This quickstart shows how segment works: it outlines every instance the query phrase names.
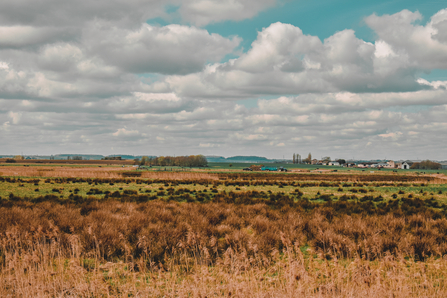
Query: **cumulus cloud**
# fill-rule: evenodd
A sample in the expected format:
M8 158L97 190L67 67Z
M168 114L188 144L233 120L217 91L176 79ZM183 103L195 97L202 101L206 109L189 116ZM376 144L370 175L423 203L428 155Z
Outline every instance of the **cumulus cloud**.
M132 136L139 136L140 134L140 132L136 130L128 130L125 128L119 128L116 132L112 134L112 135L116 137L125 136L127 137Z
M264 10L277 4L278 0L158 0L123 0L111 1L103 0L91 1L87 0L69 1L47 0L39 1L39 6L30 0L17 1L13 0L5 0L0 2L0 17L1 23L9 25L23 24L37 26L74 26L95 20L111 22L128 27L137 26L149 19L157 17L167 19L172 18L172 14L180 16L184 21L199 26L227 20L233 20L237 21L252 17ZM173 7L177 9L167 9Z
M377 35L382 45L386 45L389 49L396 56L402 57L410 68L412 66L422 69L447 68L447 37L446 33L447 27L447 10L444 9L434 15L426 25L421 25L417 23L423 18L419 12L411 12L407 10L391 15L378 16L374 14L365 19L367 25L371 27Z
M128 72L141 73L183 74L200 71L207 62L219 61L226 55L233 52L240 42L240 38L236 37L229 39L216 34L209 34L206 30L180 25L171 25L160 27L143 24L139 30L132 31L114 28L96 28L89 32L87 39L90 46L95 53L111 65L115 65Z
M221 21L228 20L238 21L255 16L258 13L269 7L273 6L279 1L275 0L255 0L257 1L249 0L197 0L193 1L186 1L186 4L182 5L179 10L183 18L191 23L200 26Z
M366 92L413 91L429 88L426 84L419 84L417 77L425 68L419 67L410 61L408 54L397 51L385 40L379 40L375 44L366 42L357 38L353 30L345 30L336 33L323 41L315 36L304 35L300 28L289 24L275 23L261 31L248 52L227 62L210 65L201 72L185 76L169 76L164 81L166 90L171 90L185 96L196 96L203 97L216 96L234 98L250 97L271 94L318 93L347 91L352 92Z
M199 27L214 22L249 18L279 2L275 0L256 1L248 0L221 1L201 0L178 1L174 0L95 2L79 1L75 3L45 0L32 11L24 8L30 2L0 2L0 120L2 137L9 141L1 144L2 152L17 152L18 148L40 148L42 154L48 148L81 153L98 147L97 153L194 154L200 153L229 155L250 154L277 156L292 151L350 158L361 152L367 157L384 158L383 154L390 151L395 157L414 158L413 152L424 152L434 157L441 157L447 136L447 82L421 79L420 74L436 68L447 69L447 10L440 11L423 24L421 14L404 10L394 15L368 16L365 21L377 35L375 42L365 42L348 29L337 32L323 40L302 31L299 27L278 22L260 30L256 39L245 52L238 52L242 39L213 34ZM177 18L180 24L163 26L150 25L145 22L153 17Z
M9 0L0 1L0 19L2 24L13 25L21 24L35 26L78 26L93 20L105 20L113 22L122 26L126 25L139 24L152 17L157 17L165 15L164 7L170 1L156 0L151 1L137 0L125 0L109 1L105 0L93 1L86 0L74 1L42 0L37 6L34 1L26 0L21 1Z
M76 34L76 30L68 28L60 29L62 28L47 27L43 27L23 26L20 25L16 26L0 26L0 49L9 48L16 48L41 45L46 43L72 39Z

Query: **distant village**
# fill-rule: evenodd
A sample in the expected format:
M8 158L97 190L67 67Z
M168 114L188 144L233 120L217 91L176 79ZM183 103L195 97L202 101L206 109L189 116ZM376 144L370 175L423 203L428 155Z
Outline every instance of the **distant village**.
M313 165L347 167L351 168L400 169L406 170L409 169L426 169L430 168L437 169L447 169L447 161L428 161L402 160L398 161L388 160L372 160L368 161L356 160L347 160L341 159L331 160L328 156L321 159L312 159L310 154L306 159L301 159L301 155L297 154L293 154L293 159L270 159L258 156L235 156L226 158L221 156L205 156L208 162L215 163L246 163L259 164L263 163L270 164L304 164ZM106 156L100 155L60 154L57 155L30 155L26 156L20 155L0 155L1 160L6 159L23 160L35 159L42 160L102 160L140 160L148 156L123 155L112 155ZM156 159L156 156L149 156L152 159ZM422 164L422 168L418 166Z
M344 160L330 161L321 160L313 159L310 164L314 165L333 166L351 167L362 168L374 168L378 169L382 168L389 169L410 169L415 168L414 166L422 162L405 161L401 161L397 162L391 160L387 161L375 162L351 161L344 162ZM447 169L447 162L438 163L427 161L433 164L433 168L438 167L438 169Z

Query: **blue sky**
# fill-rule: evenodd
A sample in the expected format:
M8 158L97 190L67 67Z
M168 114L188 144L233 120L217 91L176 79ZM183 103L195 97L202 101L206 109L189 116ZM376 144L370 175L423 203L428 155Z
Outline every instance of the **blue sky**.
M278 22L289 23L302 29L304 33L317 36L322 40L332 35L336 32L346 29L353 29L357 37L370 42L374 42L376 36L372 30L365 24L364 18L374 13L379 15L388 14L393 14L405 9L412 11L418 11L425 17L420 23L426 23L428 18L440 10L446 8L446 2L437 0L418 1L410 0L398 0L386 1L382 0L372 1L357 1L318 0L314 1L287 1L271 9L261 12L253 18L237 22L229 21L209 25L205 27L209 32L221 34L223 36L228 36L237 35L243 38L241 45L246 52L249 49L251 44L257 37L257 32L268 26L272 23ZM447 71L443 70L437 70L423 76L429 80L436 79L447 79Z
M388 14L393 14L405 9L412 11L419 11L422 15L426 16L424 21L427 21L428 17L445 8L446 5L444 1L432 0L423 1L405 0L399 0L385 1L381 0L373 1L357 1L317 0L315 1L286 1L270 9L261 12L252 18L240 21L228 21L215 24L210 24L205 27L208 31L226 36L237 35L241 36L247 46L256 38L257 32L275 22L282 22L291 24L299 27L307 34L315 35L323 39L328 37L334 34L334 32L346 29L351 29L355 30L358 37L368 41L374 41L374 36L373 31L368 28L362 19L374 13L379 15Z
M444 161L447 135L447 6L444 1L336 1L216 0L89 1L63 2L56 0L41 0L37 6L30 0L21 1L5 0L0 3L0 135L4 141L0 145L0 154L47 154L70 153L171 155L196 154L232 156L237 155L258 155L275 158L294 154L366 159L388 158L397 159L431 158Z

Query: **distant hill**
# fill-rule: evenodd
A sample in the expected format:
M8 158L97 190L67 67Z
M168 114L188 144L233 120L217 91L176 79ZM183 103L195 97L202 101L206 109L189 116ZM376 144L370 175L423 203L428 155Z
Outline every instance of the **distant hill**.
M254 156L235 156L233 157L229 157L225 159L228 161L262 161L266 161L270 160L264 157Z
M123 159L130 159L141 158L140 156L136 156L123 154L116 154L112 155L108 155L107 157L116 157L120 156L122 160Z
M226 162L226 158L221 156L205 156L208 162Z
M226 163L230 162L239 163L273 163L278 161L279 160L273 159L268 159L264 157L256 156L235 156L226 158L221 156L206 156L208 162L215 162L220 163L218 162Z
M78 156L82 157L83 160L101 160L102 157L103 159L103 155L84 154L58 154L53 156L55 160L65 160L69 157L72 158L76 156ZM48 159L51 157L47 156L49 157L44 159Z

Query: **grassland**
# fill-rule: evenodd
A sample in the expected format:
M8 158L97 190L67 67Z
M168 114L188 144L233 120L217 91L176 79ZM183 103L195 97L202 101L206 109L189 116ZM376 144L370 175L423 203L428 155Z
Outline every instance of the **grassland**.
M361 171L330 168L329 172L249 173L241 171L247 164L213 165L204 169L156 168L140 172L129 166L81 165L4 165L0 166L0 297L60 297L64 296L89 297L284 297L438 297L447 296L447 183L443 172L425 172Z

